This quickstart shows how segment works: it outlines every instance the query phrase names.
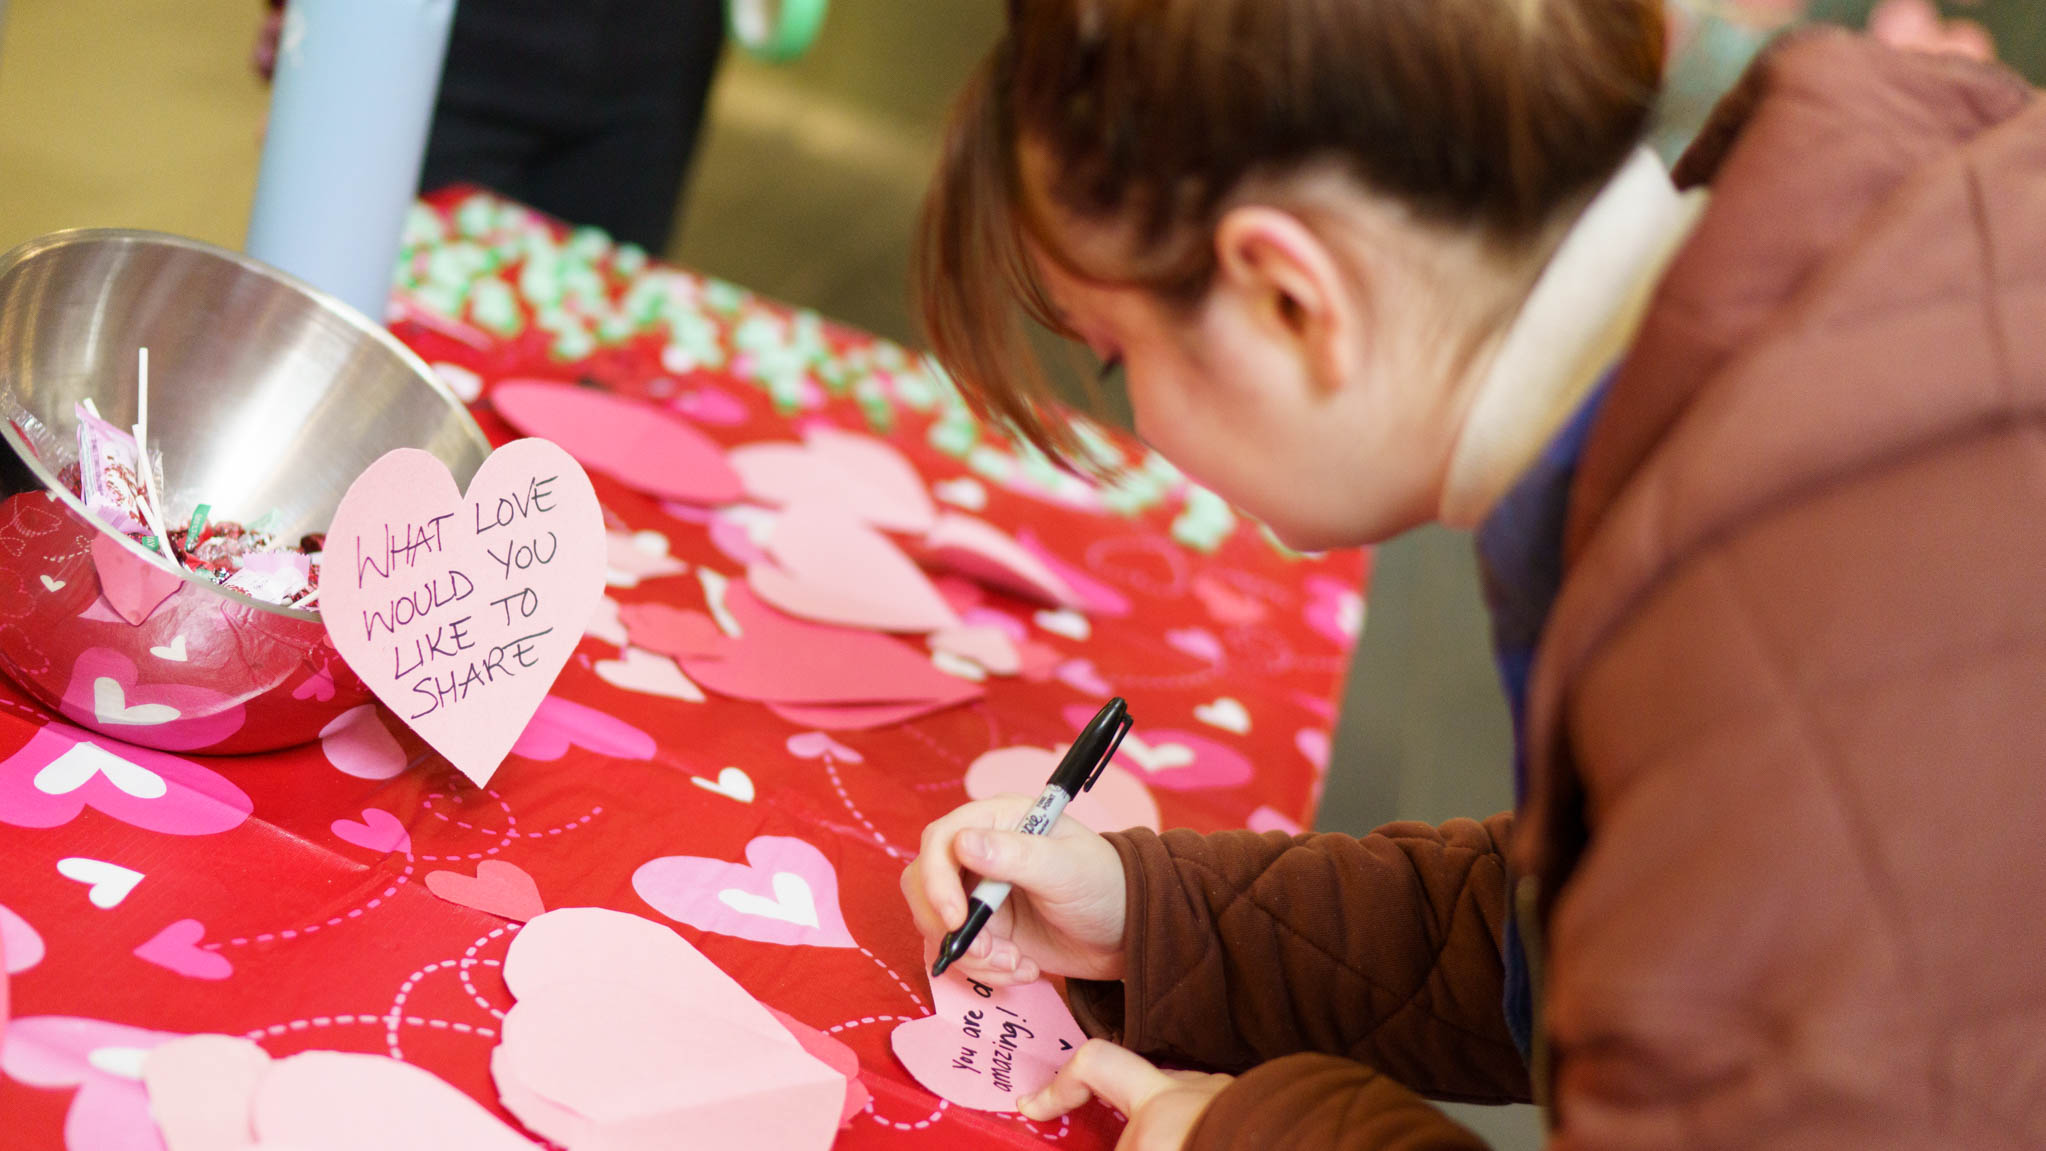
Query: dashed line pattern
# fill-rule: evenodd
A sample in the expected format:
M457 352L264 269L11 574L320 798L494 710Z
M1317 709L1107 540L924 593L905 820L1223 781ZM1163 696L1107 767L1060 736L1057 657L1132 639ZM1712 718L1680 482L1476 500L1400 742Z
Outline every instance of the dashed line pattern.
M923 1000L910 985L885 962L863 945L857 949L874 962L920 1007L928 1009Z
M850 797L836 766L835 758L826 750L822 760L832 786L847 809L867 830L879 846L893 858L900 860L910 858L908 853L890 843L871 820L862 812Z

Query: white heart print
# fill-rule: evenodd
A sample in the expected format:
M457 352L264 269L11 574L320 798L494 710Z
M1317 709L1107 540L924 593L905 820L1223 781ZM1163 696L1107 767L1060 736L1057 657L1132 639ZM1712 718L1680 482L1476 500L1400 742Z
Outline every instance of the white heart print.
M149 726L167 723L180 718L179 710L162 703L127 705L123 685L113 678L103 676L94 681L94 715L100 723L116 725Z
M820 925L814 895L807 881L799 875L788 872L776 872L771 883L775 899L736 889L721 890L718 899L732 909L741 913L817 929Z
M65 795L83 786L96 775L103 774L116 788L137 799L157 799L167 794L167 783L157 773L121 758L88 741L80 741L38 771L32 780L37 789L49 795Z

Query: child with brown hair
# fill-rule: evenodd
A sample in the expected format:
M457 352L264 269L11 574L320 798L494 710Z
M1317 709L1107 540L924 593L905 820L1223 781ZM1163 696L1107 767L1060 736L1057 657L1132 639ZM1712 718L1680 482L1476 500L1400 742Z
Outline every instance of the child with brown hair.
M1093 1042L1024 1111L1041 1120L1098 1095L1131 1117L1124 1148L1468 1148L1477 1141L1419 1098L1544 1101L1556 1149L2046 1147L2046 842L2024 816L2046 807L2046 103L1994 66L1895 52L1841 32L1795 36L1761 59L1671 175L1638 146L1664 62L1661 0L1012 0L1008 32L962 98L926 214L921 299L935 350L980 408L1057 454L1077 447L1024 352L1019 307L1123 369L1140 434L1174 462L1303 549L1367 544L1429 520L1475 528L1520 748L1517 813L1351 835L1095 833L1067 819L1044 839L1011 833L1027 798L973 802L931 824L903 885L920 931L934 941L965 916L961 871L1013 882L1016 891L961 968L991 984L1062 975Z

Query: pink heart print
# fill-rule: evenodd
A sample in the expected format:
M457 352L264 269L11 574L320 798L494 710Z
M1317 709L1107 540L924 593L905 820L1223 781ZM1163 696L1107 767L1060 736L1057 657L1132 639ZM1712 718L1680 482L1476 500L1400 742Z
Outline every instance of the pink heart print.
M0 762L0 822L31 828L57 827L69 822L87 807L134 827L173 835L207 835L228 831L240 825L254 809L251 799L228 779L209 769L173 755L121 743L54 721L35 733L24 746Z
M205 980L220 980L230 977L234 970L231 962L219 952L206 950L199 946L205 935L204 923L188 918L173 922L134 950L133 954L145 961L187 977Z
M641 866L633 876L634 890L664 916L699 929L767 943L849 948L857 946L842 917L835 869L821 851L801 839L763 835L747 843L745 864L698 857L676 856L657 858Z
M0 1072L26 1086L49 1089L75 1088L64 1127L64 1145L74 1151L144 1151L162 1146L141 1078L141 1065L145 1053L179 1035L86 1018L46 1015L12 1019L8 1025L5 1047L0 1047Z
M362 820L337 819L329 826L333 833L344 841L373 852L411 854L411 842L404 826L394 815L382 809L373 808L362 811Z
M328 533L322 613L331 640L350 666L389 708L471 780L484 784L507 756L579 642L604 590L606 552L603 514L587 476L568 454L549 441L528 439L502 446L485 461L463 493L438 458L413 448L389 452L358 477L338 506Z

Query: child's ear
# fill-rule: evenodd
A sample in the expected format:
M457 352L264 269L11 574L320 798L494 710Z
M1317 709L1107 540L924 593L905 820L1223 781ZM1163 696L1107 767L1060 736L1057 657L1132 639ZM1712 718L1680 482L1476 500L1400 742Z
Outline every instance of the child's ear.
M1215 238L1219 277L1250 307L1258 324L1276 337L1291 342L1316 389L1326 395L1339 391L1353 375L1361 355L1364 314L1361 281L1345 275L1329 245L1295 215L1267 206L1245 206L1229 210L1217 226Z

